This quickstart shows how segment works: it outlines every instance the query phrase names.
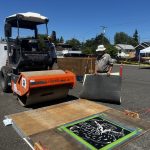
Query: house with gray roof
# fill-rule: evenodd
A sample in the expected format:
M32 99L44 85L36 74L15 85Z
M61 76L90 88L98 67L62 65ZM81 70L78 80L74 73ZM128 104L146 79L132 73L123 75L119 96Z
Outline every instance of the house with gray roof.
M135 47L136 53L136 57L139 57L139 52L144 49L150 47L150 42L143 42L141 43Z
M118 57L125 58L131 58L135 57L135 49L132 45L122 44L116 44L115 46L118 50Z

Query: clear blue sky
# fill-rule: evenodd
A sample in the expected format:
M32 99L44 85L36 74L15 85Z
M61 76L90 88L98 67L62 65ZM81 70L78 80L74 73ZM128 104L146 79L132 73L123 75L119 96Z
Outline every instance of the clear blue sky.
M46 16L49 18L49 31L56 30L58 37L63 36L65 40L73 38L78 38L81 42L94 37L98 34L102 32L101 26L107 26L106 33L107 38L113 42L114 33L122 31L132 36L136 28L139 33L141 41L150 41L150 0L59 0L55 1L49 0L0 0L1 4L0 5L0 37L4 37L3 28L4 22L4 18L15 13L22 12L36 12Z

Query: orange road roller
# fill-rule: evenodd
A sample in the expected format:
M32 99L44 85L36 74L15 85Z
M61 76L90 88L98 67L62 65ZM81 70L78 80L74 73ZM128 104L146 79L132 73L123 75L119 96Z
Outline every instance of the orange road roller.
M76 80L76 78L75 74L69 71L57 70L48 70L44 71L37 71L25 72L21 72L19 76L13 75L12 74L11 85L13 93L17 95L19 100L23 106L40 103L53 100L60 99L65 97L68 95L69 89L73 88L75 84Z

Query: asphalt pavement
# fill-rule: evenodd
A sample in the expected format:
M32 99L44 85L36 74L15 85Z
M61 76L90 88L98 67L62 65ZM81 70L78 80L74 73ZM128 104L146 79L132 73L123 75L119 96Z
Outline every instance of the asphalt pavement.
M123 66L123 70L122 91L122 104L120 105L104 103L100 103L102 104L114 108L118 110L122 110L127 109L132 111L139 112L141 118L147 121L150 121L150 68L143 68L139 69L138 66ZM14 130L11 125L6 127L5 127L2 122L4 118L4 116L15 113L25 111L31 109L36 109L40 107L51 105L53 104L51 103L47 103L33 107L26 108L21 106L16 99L16 97L11 93L3 93L0 89L0 150L28 150L30 149L26 143L19 136ZM82 83L78 81L76 87L72 90L70 91L69 95L71 95L72 99L76 97L78 97L82 87ZM147 137L142 139L142 143L143 142L145 146L143 147L133 147L136 149L141 149L148 150L150 146L150 136L148 133ZM113 69L113 72L119 71L119 66L115 65Z

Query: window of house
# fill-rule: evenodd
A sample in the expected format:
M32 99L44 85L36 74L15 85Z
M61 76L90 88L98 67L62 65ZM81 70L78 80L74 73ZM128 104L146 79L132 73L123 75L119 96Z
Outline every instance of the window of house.
M4 46L4 50L7 50L7 46Z

